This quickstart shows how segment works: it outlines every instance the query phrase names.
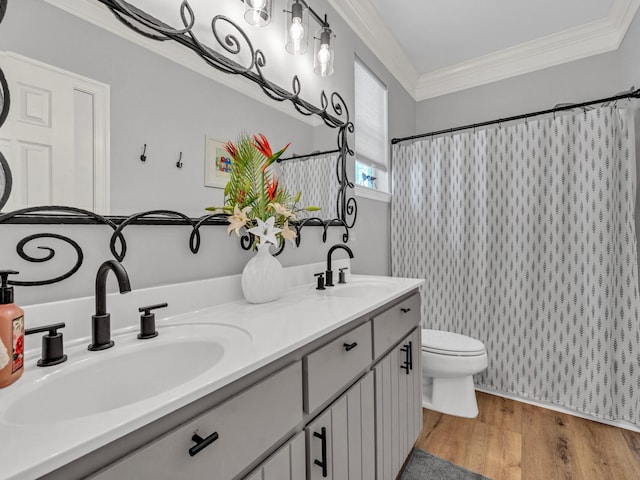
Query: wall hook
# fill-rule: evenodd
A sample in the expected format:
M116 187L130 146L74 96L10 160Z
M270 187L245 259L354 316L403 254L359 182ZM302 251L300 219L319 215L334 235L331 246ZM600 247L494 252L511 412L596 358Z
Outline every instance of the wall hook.
M182 168L183 167L182 158L182 152L180 152L179 157L179 159L176 163L176 167L178 168Z
M147 144L145 143L144 145L142 154L140 156L140 160L143 162L145 162L147 158L146 155Z

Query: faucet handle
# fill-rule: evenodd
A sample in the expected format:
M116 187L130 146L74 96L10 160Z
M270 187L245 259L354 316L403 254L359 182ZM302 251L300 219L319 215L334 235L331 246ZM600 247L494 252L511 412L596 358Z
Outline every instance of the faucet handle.
M42 367L53 366L62 363L67 360L67 355L64 354L63 349L63 337L62 333L58 333L57 330L65 327L65 323L58 323L29 329L25 329L25 335L47 332L49 333L42 336L42 358L38 359L37 366Z
M318 277L317 281L317 285L316 289L319 290L325 290L324 272L322 272L314 274L315 277Z
M158 336L155 326L155 314L151 313L151 310L168 307L168 303L164 303L156 304L144 307L139 307L139 312L143 313L140 318L140 332L137 337L140 339L149 339Z
M341 284L346 284L346 281L345 270L348 270L348 267L342 267L344 268L339 268L339 279L338 283Z

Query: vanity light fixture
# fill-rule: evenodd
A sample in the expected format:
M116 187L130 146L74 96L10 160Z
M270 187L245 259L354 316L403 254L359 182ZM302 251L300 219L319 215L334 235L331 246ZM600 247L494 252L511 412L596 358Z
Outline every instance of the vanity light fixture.
M314 39L314 72L318 75L324 77L331 75L334 71L334 44L335 36L327 23L316 32Z
M308 48L309 14L309 7L300 0L289 0L287 5L285 31L285 48L290 54L299 55L306 53Z
M244 0L244 18L250 25L257 26L264 26L269 24L271 20L272 4L272 0Z

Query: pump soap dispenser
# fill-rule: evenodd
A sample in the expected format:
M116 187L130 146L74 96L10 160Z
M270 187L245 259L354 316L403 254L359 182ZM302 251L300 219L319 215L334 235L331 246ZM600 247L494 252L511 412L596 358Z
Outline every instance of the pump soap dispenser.
M24 311L13 303L13 287L8 286L8 276L19 272L11 270L0 271L1 286L0 287L0 341L4 346L7 351L9 359L8 363L0 370L0 388L10 385L21 377L24 369Z

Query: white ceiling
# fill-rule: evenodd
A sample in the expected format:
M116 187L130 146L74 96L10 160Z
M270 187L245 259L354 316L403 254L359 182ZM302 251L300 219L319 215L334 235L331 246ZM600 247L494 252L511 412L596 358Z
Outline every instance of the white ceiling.
M640 5L640 0L329 0L332 5L389 69L416 100L422 100L616 49L619 45Z
M418 72L422 74L465 61L587 23L607 16L612 0L414 0L370 0L401 46Z

